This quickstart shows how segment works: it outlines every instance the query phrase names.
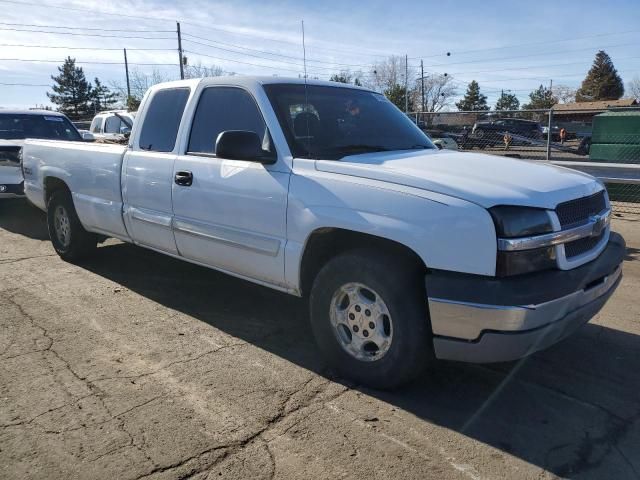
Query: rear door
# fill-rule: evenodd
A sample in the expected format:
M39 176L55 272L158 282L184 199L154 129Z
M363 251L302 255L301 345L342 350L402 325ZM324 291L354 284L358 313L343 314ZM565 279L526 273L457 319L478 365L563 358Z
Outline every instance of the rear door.
M248 161L219 158L214 153L216 139L221 132L231 130L247 130L256 132L263 140L263 148L277 154L259 107L251 93L238 87L212 86L202 90L194 115L185 154L178 156L174 169L176 181L173 186L174 231L179 253L187 258L224 271L279 285L284 285L284 253L286 226L286 205L290 172L280 163L269 165ZM190 175L190 183L179 180Z
M172 203L171 199L173 180L173 171L178 132L190 91L188 87L157 90L147 101L148 106L142 120L141 132L132 148L125 155L122 184L123 188L124 216L128 231L135 243L173 254L177 254L172 228Z

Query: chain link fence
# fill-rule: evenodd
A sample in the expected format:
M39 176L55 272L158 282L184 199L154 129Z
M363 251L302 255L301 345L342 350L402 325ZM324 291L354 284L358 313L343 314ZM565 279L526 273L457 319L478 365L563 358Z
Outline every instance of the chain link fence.
M557 106L552 110L525 110L490 112L424 112L410 113L411 118L428 134L439 148L470 152L477 152L531 160L545 161L587 172L603 180L607 187L615 213L627 213L640 214L640 109L613 109L608 111L580 110L570 110Z

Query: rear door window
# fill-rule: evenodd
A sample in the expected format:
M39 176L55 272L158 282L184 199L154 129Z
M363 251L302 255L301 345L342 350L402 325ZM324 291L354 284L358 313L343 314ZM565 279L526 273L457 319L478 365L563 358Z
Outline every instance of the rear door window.
M189 95L189 88L176 88L157 91L152 97L144 119L140 136L139 145L141 149L146 150L160 152L171 152L174 148L180 123Z
M120 134L121 122L120 118L114 115L107 117L105 124L104 132L112 134Z
M103 121L103 117L95 117L91 125L90 130L93 133L100 133L102 126Z

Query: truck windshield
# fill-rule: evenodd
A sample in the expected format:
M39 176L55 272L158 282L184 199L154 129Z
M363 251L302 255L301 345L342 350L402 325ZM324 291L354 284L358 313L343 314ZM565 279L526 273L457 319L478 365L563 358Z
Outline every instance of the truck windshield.
M0 139L23 139L27 138L50 139L73 141L80 141L81 137L77 130L67 118L58 115L18 114L0 113Z
M317 159L339 159L345 156L373 152L424 149L436 149L429 139L412 121L381 94L353 88L311 85L306 86L302 84L272 84L263 86L278 118L293 156Z

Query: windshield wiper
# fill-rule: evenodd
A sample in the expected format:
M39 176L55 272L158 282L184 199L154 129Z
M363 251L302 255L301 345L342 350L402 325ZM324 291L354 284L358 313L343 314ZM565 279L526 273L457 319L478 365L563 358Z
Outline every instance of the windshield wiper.
M331 152L350 154L365 153L384 151L389 151L390 149L386 147L378 145L360 144L352 144L348 145L342 145L328 148L324 151Z

